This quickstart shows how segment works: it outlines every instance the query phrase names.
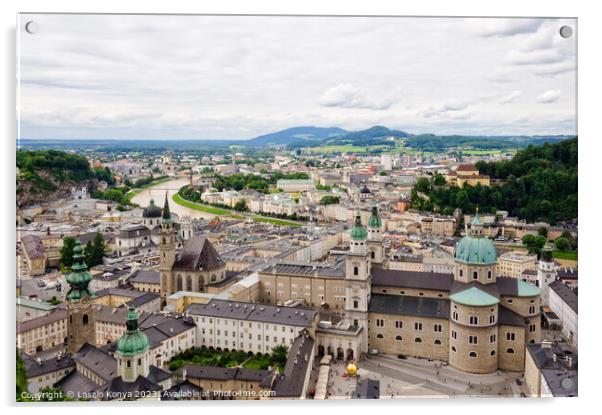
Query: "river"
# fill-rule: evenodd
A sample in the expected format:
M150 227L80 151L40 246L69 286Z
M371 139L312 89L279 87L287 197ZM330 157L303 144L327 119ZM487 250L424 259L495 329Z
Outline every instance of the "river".
M151 198L154 198L155 204L161 207L163 207L166 192L168 193L170 210L181 218L185 217L203 219L211 219L217 215L196 210L176 204L172 199L173 195L176 194L179 189L189 183L188 178L181 178L158 184L148 188L137 194L132 198L132 202L142 207L148 206Z

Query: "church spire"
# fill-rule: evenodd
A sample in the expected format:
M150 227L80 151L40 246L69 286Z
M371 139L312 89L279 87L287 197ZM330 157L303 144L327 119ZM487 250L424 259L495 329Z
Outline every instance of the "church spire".
M168 199L168 193L166 190L164 206L162 216L163 220L168 221L170 221L171 220L171 216Z

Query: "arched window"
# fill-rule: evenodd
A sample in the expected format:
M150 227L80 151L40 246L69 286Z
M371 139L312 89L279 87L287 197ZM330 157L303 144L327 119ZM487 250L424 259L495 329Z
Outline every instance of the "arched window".
M359 269L357 266L353 268L353 275L355 276L359 275Z
M528 342L532 344L536 342L534 341L536 340L532 339Z
M131 366L131 361L129 360L126 361L126 365L129 369Z
M399 335L398 334L395 338L395 340L400 341L402 341L402 337Z
M193 290L192 283L192 276L188 275L186 278L186 289L187 291L191 291Z
M456 347L454 346L452 346L451 349L453 352L456 352Z
M473 280L477 280L478 278L478 273L477 271L473 271Z
M422 339L418 337L416 339L415 337L415 342L417 343L421 343L422 341Z
M377 334L377 338L379 339L383 339L383 335L381 334Z
M492 350L490 354L491 356L495 356L496 353L495 350Z
M469 352L469 357L474 358L478 357L477 356L477 353L473 351Z
M176 281L176 287L177 291L182 291L183 284L182 277L181 275L178 275Z
M462 277L463 275L463 271L461 268L459 271L459 276Z
M509 348L505 351L509 354L514 354L514 350L513 348Z
M375 253L373 250L371 253L371 259L375 259Z
M166 244L166 239L164 236L162 239L162 244Z
M89 318L87 314L84 314L82 320L83 325L88 325L89 323Z
M211 282L215 282L216 280L216 276L217 275L213 274L211 276Z
M142 360L140 357L138 360L138 366L141 366L142 364Z
M437 345L441 345L441 341L437 339L437 340L434 341L434 344Z
M488 279L491 279L492 277L492 272L490 271L488 271Z

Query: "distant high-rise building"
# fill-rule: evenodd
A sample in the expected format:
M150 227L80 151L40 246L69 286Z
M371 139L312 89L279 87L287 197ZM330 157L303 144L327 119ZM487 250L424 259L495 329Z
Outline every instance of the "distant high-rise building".
M393 164L393 160L391 155L389 154L382 154L381 157L381 165L383 169L383 170L388 171L392 170Z

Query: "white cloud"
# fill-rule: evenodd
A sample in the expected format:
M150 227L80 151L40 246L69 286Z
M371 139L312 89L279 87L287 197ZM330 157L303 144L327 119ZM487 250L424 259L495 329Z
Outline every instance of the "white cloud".
M378 100L371 100L367 98L366 92L350 84L339 84L329 89L323 93L319 101L322 105L330 107L354 108L376 110L385 110L391 107L393 100L386 98L382 98Z
M506 104L514 102L517 99L523 94L522 91L516 90L515 90L501 97L498 102L501 104Z
M20 109L22 138L194 138L198 139L247 138L298 125L336 126L357 130L379 124L419 133L464 134L468 133L491 134L575 132L575 123L568 123L564 115L574 113L576 36L568 40L556 35L558 24L576 24L571 19L521 19L403 18L379 18L104 15L29 15L26 19L39 21L39 33L26 35L19 24L20 48ZM551 90L561 90L563 99L552 105L534 105L539 93ZM515 126L511 122L519 116L532 120L547 121ZM522 91L522 98L504 96L514 91ZM506 98L513 105L499 105Z
M538 102L543 103L552 103L557 102L561 95L561 91L557 90L548 90L541 94L537 97Z
M516 18L512 19L492 18L472 18L467 19L479 35L483 37L502 37L513 36L528 33L536 32L539 27L542 23L542 19L530 19Z

